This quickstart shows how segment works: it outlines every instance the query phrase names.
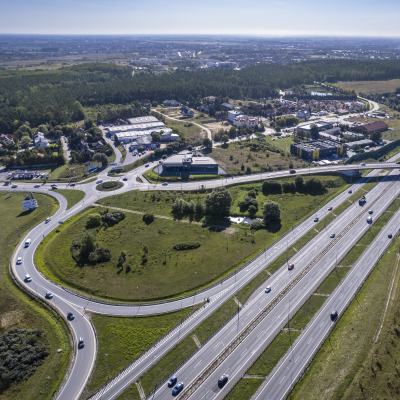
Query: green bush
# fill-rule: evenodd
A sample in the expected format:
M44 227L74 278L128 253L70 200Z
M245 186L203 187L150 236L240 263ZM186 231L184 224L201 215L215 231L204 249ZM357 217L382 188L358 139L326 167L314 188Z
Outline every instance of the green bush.
M199 248L202 245L198 242L183 242L181 243L175 244L173 247L174 250L179 250L177 251L183 250L187 250Z
M125 215L123 212L115 211L116 212L111 212L107 213L102 216L102 220L109 226L112 226L118 223L124 219L125 219Z
M113 188L117 186L118 186L118 182L116 181L108 181L110 182L106 182L102 183L102 187L105 189L108 189Z
M154 220L154 214L146 213L145 215L144 213L142 220L143 218L143 221L147 224L151 224Z
M89 215L88 223L87 221L86 226L88 228L95 228L101 225L102 222L102 218L100 214L96 213L93 213Z

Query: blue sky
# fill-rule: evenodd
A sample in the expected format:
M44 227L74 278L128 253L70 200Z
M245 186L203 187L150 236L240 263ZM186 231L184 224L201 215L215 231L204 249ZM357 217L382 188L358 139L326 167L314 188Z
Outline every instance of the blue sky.
M400 0L305 0L248 0L244 1L228 0L111 0L0 0L0 33L67 34L202 34L295 35L376 36L400 36Z

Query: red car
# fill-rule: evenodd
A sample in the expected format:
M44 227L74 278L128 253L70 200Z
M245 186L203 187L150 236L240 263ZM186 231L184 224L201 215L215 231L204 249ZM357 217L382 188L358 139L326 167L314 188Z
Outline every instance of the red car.
M296 170L292 169L290 170L290 174L292 174L296 173Z
M72 187L76 185L75 183L71 183L70 186L72 186Z
M293 263L288 266L288 270L292 270L294 268L294 264Z
M333 209L331 205L328 209L328 211L333 211L331 210Z

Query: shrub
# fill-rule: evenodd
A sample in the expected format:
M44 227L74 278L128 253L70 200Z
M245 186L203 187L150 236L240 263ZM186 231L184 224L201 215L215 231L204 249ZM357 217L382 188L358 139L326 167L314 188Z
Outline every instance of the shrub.
M142 219L147 225L151 224L154 220L154 214L147 213L145 214L144 214Z
M90 253L87 260L91 263L97 263L106 262L110 260L111 259L111 255L110 250L103 248L99 247Z
M95 228L101 225L102 221L102 218L100 214L97 213L93 213L89 215L89 218L86 224L86 227L89 228Z
M177 251L185 250L196 249L200 247L202 245L198 242L183 242L181 243L175 244L173 247L174 250L179 250Z
M262 229L265 229L265 224L261 221L255 221L250 224L250 230L254 231Z
M268 194L278 194L282 193L282 188L281 184L275 181L271 180L267 180L263 182L262 189L263 194L267 195Z
M109 226L112 226L118 223L124 219L125 219L125 215L123 212L115 211L116 212L111 212L107 213L102 216L103 221Z
M108 189L118 186L118 182L116 181L108 181L110 182L106 182L102 183L102 187L106 189Z
M267 224L272 221L280 220L280 208L279 204L274 202L270 200L268 200L264 203L263 210L264 221L266 225Z

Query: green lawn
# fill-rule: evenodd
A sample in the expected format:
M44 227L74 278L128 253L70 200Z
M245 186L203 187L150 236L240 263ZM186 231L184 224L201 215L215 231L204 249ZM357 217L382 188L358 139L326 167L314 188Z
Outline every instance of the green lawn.
M231 299L219 308L208 318L197 327L193 332L197 337L201 344L209 337L221 326L238 310L238 306L235 301Z
M291 345L300 334L302 332L296 331L281 331L257 360L247 372L247 374L252 375L262 375L264 376L269 375L281 358L289 349Z
M399 290L395 289L392 300L389 305L383 328L377 343L371 342L379 324L394 266L400 242L397 238L383 257L378 266L370 275L357 297L339 320L330 336L330 341L325 342L308 369L305 375L292 393L292 400L327 400L398 399L396 391L398 386L397 361L399 357L400 341L398 333L400 317L399 310Z
M41 194L35 195L39 205L34 211L23 211L21 203L25 198L26 193L13 192L7 200L4 191L0 195L0 212L2 219L0 238L0 335L13 327L32 329L36 328L42 331L45 344L50 353L32 376L18 383L12 383L10 387L0 391L0 398L13 400L50 399L59 386L66 371L71 353L68 336L67 329L62 319L57 318L55 314L43 306L41 302L35 300L16 287L9 274L8 263L12 252L19 239L19 235L23 236L25 233L57 210L58 204L52 197ZM60 353L56 353L59 348L64 350Z
M176 128L180 132L182 136L186 138L189 144L196 146L199 145L198 138L201 138L200 142L208 135L201 128L195 125L189 120L178 121L172 120L168 118L165 118L165 123L166 127L171 128ZM197 123L201 123L197 120L193 121Z
M376 93L381 94L390 92L394 92L397 87L400 87L400 79L391 79L393 80L373 81L349 81L351 82L343 81L338 81L337 86L347 89L351 90L355 90L356 92L371 93Z
M340 282L346 275L350 269L350 267L338 267L333 270L324 281L318 288L315 293L326 294L331 294L334 290L339 284Z
M289 322L289 327L295 329L304 329L308 323L326 300L327 298L326 296L312 295L304 304Z
M126 151L125 146L124 148L121 144L119 147L118 145L118 149L120 150L122 156L122 160L119 160L117 161L123 163L125 161L126 155Z
M155 384L170 376L175 369L188 357L195 351L197 347L192 337L188 336L184 339L172 349L162 358L149 370L140 377L140 381L145 393L147 394L154 388Z
M242 378L228 394L225 398L225 400L249 400L257 390L262 383L263 383L263 379L257 378Z
M146 317L112 317L103 315L93 314L91 318L96 329L98 340L98 354L93 373L87 386L84 394L85 398L91 395L103 384L107 381L107 367L110 377L112 377L147 349L159 338L180 322L183 318L191 312L194 308L187 308L181 311L165 314Z
M87 167L82 163L71 164L67 163L62 166L55 169L50 172L48 180L52 182L68 182L74 180L73 173L69 168L75 168L75 180L79 181L85 179L98 175L98 170L94 173L84 176L87 171ZM94 165L96 163L92 162L90 165Z
M117 400L141 400L138 390L135 384L131 384L127 389L126 388L120 396L118 396Z
M267 269L263 270L245 286L245 287L240 290L237 297L241 303L241 304L245 304L245 303L254 290L258 287L270 276L267 271Z
M55 191L59 193L64 196L67 200L68 203L67 208L68 210L80 201L85 197L85 192L82 191L77 189L71 189L67 190L63 189L57 189L53 191Z

